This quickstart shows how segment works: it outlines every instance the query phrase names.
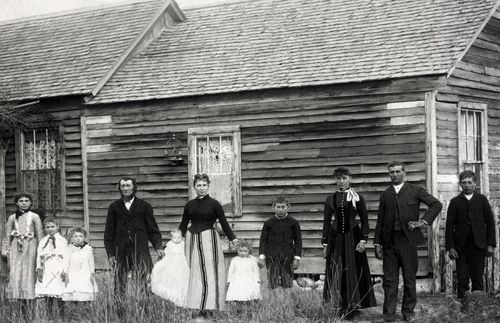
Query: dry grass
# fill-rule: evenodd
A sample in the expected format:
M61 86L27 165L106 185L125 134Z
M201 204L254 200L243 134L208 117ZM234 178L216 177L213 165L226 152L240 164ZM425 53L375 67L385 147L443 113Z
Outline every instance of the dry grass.
M94 323L113 322L133 323L142 322L191 322L192 311L174 306L171 302L166 301L147 291L139 284L131 280L126 294L121 298L114 293L112 274L107 272L100 274L97 278L99 289L98 297L94 302L85 305L72 303L65 306L65 318L58 317L50 321L55 323L66 322L90 322ZM319 291L278 290L263 290L263 301L245 306L230 304L227 311L215 313L211 318L210 322L285 322L289 323L302 322L333 322L338 321L336 311L328 306L323 306L322 295ZM45 301L41 299L37 300L27 318L23 317L19 304L5 298L3 291L0 296L0 312L1 322L49 322L45 307Z

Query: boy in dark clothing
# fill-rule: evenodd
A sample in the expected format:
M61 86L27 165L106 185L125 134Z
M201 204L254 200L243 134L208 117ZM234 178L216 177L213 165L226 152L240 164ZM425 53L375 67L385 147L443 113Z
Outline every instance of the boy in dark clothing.
M469 280L472 280L472 291L479 290L484 290L483 283L483 278L485 263L485 256L490 257L492 256L496 243L494 217L490 204L485 196L475 192L476 184L476 176L474 172L470 171L464 171L459 176L459 183L462 189L462 193L452 199L449 205L447 215L445 238L445 246L451 260L456 259L456 267L458 284L457 297L462 300L469 289Z
M298 269L302 250L302 240L300 226L298 221L288 215L290 204L283 196L279 196L273 203L273 208L275 212L274 216L265 222L261 233L259 251L259 267L263 269L264 263L267 267L269 283L269 288L274 289L278 287L291 288L293 280L293 270Z

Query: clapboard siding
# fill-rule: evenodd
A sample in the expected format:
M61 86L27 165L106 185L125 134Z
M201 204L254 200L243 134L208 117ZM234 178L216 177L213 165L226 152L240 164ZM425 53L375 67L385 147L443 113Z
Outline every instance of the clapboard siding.
M355 175L353 186L366 197L369 210L370 226L373 237L379 195L388 185L386 163L394 158L408 163L408 179L423 186L426 179L424 105L424 91L438 82L425 81L422 90L413 92L383 82L365 95L357 95L366 92L361 85L354 85L341 94L336 90L302 89L296 93L285 90L144 102L87 107L87 117L105 117L107 123L87 123L87 146L94 147L87 151L89 204L91 236L99 252L103 253L102 239L107 209L112 200L117 199L116 183L121 175L135 175L139 184L139 195L152 204L161 230L165 233L179 225L184 204L188 198L188 186L190 182L187 165L169 166L164 158L165 142L172 132L186 145L188 127L239 125L241 130L241 175L243 215L229 220L237 236L249 239L256 248L263 222L272 215L271 203L277 194L285 193L292 204L291 214L301 222L304 239L304 256L321 257L321 235L324 199L335 189L331 175L334 168L343 165L351 168ZM426 247L420 249L422 272L428 270ZM399 102L412 102L413 105L388 105ZM380 264L373 271L380 274ZM369 257L373 255L370 242Z
M490 201L497 216L500 209L500 116L500 36L500 11L497 11L474 42L462 60L457 65L447 82L447 86L438 93L437 98L438 142L438 149L439 191L440 197L446 208L450 199L459 192L458 179L457 174L461 171L461 167L458 163L458 105L460 101L466 101L487 104L488 130L488 164L489 193ZM441 228L442 238L440 242L444 243L444 229L446 212L442 212ZM496 280L494 288L498 288L500 284ZM495 274L498 278L498 267ZM499 259L497 251L495 259Z
M64 130L63 137L64 138L63 149L65 157L65 178L66 208L65 212L60 212L55 215L61 220L61 232L65 233L70 227L83 225L83 205L81 149L79 119L81 112L81 105L70 99L68 100L59 100L51 102L45 100L41 105L42 109L53 125L62 125ZM6 173L6 208L9 215L16 210L13 201L14 194L21 189L17 187L16 180L16 169L14 137L10 136L10 144L7 156ZM29 122L37 122L30 119ZM33 208L37 208L36 204Z

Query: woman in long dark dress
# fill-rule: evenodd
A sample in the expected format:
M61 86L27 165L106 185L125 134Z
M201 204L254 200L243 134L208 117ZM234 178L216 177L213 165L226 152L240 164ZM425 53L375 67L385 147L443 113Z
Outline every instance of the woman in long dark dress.
M187 202L179 228L186 237L186 256L190 270L190 274L187 295L187 308L200 310L201 315L208 314L207 310L223 310L225 306L226 272L223 253L219 236L214 228L214 224L218 220L224 232L232 244L238 242L227 221L222 207L219 202L208 195L208 191L210 180L206 174L195 174L193 183L197 196L196 198ZM188 229L188 223L192 224Z
M368 222L368 215L364 198L350 187L351 176L349 170L343 166L334 170L334 177L339 190L325 200L322 242L325 248L326 266L325 282L323 296L325 302L334 302L339 301L343 314L350 314L356 309L377 306L372 286L372 282L365 249L369 231ZM360 217L361 229L357 223L356 216Z

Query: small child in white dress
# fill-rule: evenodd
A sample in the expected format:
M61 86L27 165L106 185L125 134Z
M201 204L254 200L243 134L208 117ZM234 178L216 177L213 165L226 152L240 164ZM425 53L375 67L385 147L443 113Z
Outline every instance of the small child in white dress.
M228 289L226 295L226 301L231 302L245 303L260 300L262 299L260 291L260 276L257 259L251 255L251 244L244 240L239 240L237 247L237 251L238 255L232 259L229 267L227 283L228 283Z
M68 248L68 254L66 258L66 262L67 284L62 295L62 299L66 302L70 301L81 302L86 302L93 301L97 292L97 285L95 281L94 274L95 271L93 249L85 240L87 236L87 233L83 228L77 227L70 230L71 243Z
M151 289L153 293L163 298L171 301L176 305L181 307L185 306L189 281L189 269L185 255L185 243L180 230L173 230L171 233L171 239L167 244L165 248L165 256L154 265L151 275Z
M64 309L64 304L61 299L65 286L65 258L67 254L67 240L59 234L59 223L57 219L53 217L49 217L44 220L44 227L47 235L39 241L37 252L37 282L35 285L35 293L36 297L41 297L46 298L47 312L51 318L55 309L57 312L56 316L62 316Z

